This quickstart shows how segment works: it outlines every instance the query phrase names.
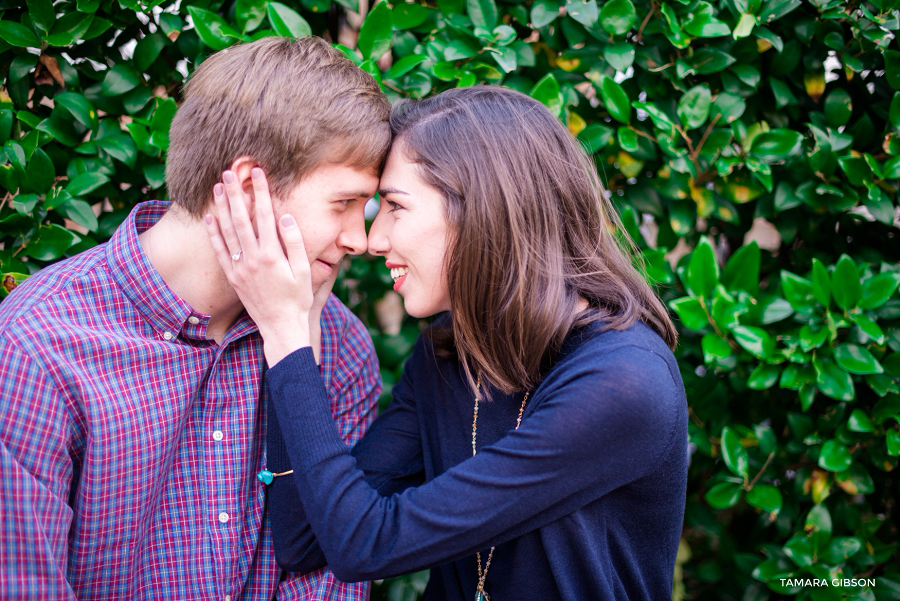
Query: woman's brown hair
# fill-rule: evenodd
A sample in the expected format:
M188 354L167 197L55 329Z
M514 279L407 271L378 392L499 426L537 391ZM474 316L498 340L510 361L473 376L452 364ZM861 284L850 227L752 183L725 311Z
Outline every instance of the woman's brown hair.
M572 328L603 318L606 329L624 330L639 320L652 327L673 349L678 337L667 310L631 262L636 252L605 193L591 160L565 127L540 103L520 93L505 88L481 86L447 91L426 100L396 104L390 118L395 147L418 165L423 179L443 194L448 222L455 235L446 257L452 329L432 332L437 351L459 357L471 385L477 373L503 393L533 389L540 381L542 364L553 357ZM590 309L579 313L577 309L581 297L588 300Z

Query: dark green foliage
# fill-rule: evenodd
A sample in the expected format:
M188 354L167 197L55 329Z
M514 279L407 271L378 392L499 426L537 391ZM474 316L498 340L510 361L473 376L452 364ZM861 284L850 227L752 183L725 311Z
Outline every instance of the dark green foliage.
M900 56L894 37L900 26L896 2L831 0L564 0L440 0L426 3L378 3L363 22L356 49L341 50L379 81L392 100L428 95L455 86L498 83L531 94L556 114L591 152L628 230L644 254L646 272L677 316L682 339L678 352L691 406L692 457L684 538L676 576L676 598L720 600L805 599L900 599L896 465L900 454L900 248L897 243L897 188L900 171ZM136 201L165 196L163 158L183 76L211 52L266 35L337 35L353 29L357 0L182 2L177 12L171 0L35 0L24 5L0 1L0 63L4 79L0 103L0 272L4 293L40 267L106 240ZM335 291L369 325L381 362L386 398L421 327L412 319L390 329L383 320L391 281L381 261L354 258ZM374 588L374 598L416 599L424 584L422 575L392 580ZM824 579L877 578L876 586L801 587L781 583L787 576Z

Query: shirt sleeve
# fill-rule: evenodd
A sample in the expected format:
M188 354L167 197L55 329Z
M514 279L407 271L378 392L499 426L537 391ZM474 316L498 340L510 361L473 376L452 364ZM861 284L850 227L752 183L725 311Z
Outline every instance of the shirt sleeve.
M665 361L653 352L632 346L617 349L611 361L589 361L558 374L532 401L537 407L526 415L520 428L424 485L384 498L367 483L329 421L324 391L309 348L298 350L270 370L267 377L286 436L287 446L296 470L294 479L313 529L336 576L345 581L390 577L457 560L543 526L625 484L649 474L673 444L677 444L676 427L683 395Z
M66 578L68 539L73 513L68 503L73 467L68 450L69 417L64 401L42 369L13 343L4 337L0 342L0 439L0 481L3 487L0 502L0 598L74 599L75 595Z
M394 389L394 399L385 413L377 418L367 434L353 448L351 452L369 485L381 495L388 496L424 482L424 469L418 423L414 405L404 392L410 389L407 375L413 370L404 370L404 376ZM269 488L269 499L276 559L281 567L291 572L311 572L327 565L327 561L311 529L296 487L290 478L277 478ZM272 396L269 397L269 434L268 447L270 471L277 472L290 470L290 462ZM351 445L359 428L353 428L343 441Z

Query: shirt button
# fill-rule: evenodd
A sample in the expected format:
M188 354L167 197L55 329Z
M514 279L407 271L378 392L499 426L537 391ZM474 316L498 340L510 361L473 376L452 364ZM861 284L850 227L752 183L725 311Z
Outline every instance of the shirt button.
M224 601L231 601L232 598L231 595L226 595Z
M200 323L200 319L194 316L190 316L188 319L189 323L195 325Z
M172 333L167 331L167 332L164 333L163 338L168 341L173 339L172 338L174 337Z
M218 516L219 521L224 524L228 522L229 518L229 514L228 513L223 511Z
M212 435L212 436L215 441L219 441L223 440L224 436L223 432L219 430L215 430Z

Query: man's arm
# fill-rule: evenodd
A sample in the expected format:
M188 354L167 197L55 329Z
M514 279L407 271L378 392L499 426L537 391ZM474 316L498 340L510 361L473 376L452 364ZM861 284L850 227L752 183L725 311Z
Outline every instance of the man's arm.
M68 539L73 513L68 503L73 468L67 446L69 419L65 405L56 388L34 361L14 343L3 337L0 343L0 492L0 598L55 600L59 599L74 600L76 596L66 578Z

